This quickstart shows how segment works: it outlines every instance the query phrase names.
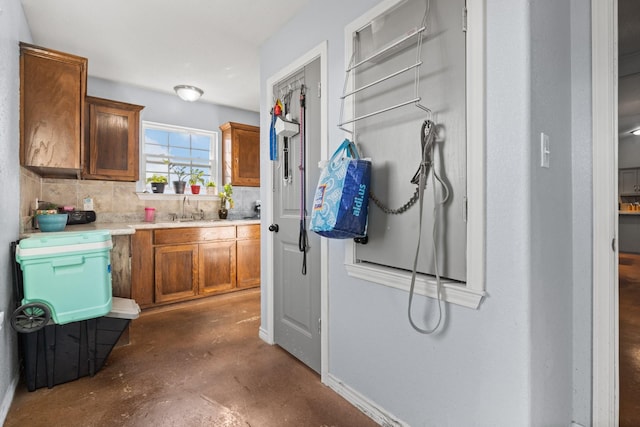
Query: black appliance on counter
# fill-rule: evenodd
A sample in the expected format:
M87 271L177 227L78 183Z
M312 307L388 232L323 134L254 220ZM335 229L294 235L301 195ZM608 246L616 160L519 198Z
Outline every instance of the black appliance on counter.
M68 214L67 225L84 224L90 223L96 221L96 211L73 210L75 211L64 211Z

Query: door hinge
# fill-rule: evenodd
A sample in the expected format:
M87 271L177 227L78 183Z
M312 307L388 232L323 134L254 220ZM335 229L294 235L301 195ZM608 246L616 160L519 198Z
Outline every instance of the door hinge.
M616 240L614 237L612 240L611 246L613 251L615 252L616 250Z
M468 200L466 196L463 199L463 207L462 216L463 222L465 222L466 224L468 217Z
M318 82L317 85L317 97L320 98L321 98L321 82Z
M321 333L321 318L319 318L318 321L318 333Z
M465 32L467 31L467 12L466 3L464 7L463 6L462 17L462 31Z

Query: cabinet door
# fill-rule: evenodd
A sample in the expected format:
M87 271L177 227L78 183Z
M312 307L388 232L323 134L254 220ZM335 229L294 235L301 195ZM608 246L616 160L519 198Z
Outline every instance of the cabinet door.
M86 116L88 120L88 124L85 129L85 164L83 177L91 179L96 179L120 181L137 181L139 177L139 111L144 107L114 101L91 97L86 97Z
M223 166L224 182L230 182L234 185L241 186L254 186L256 187L260 185L260 134L259 127L230 122L221 126L223 143Z
M142 309L154 305L154 295L155 291L154 280L154 255L152 241L152 230L137 230L131 237L131 296Z
M84 107L86 91L87 59L27 44L21 42L20 47L21 144L20 157L21 165L45 176L77 177L81 169L83 133Z
M634 195L638 193L638 176L637 169L623 169L619 171L619 191L620 195Z
M237 226L237 282L236 286L239 288L246 288L259 286L261 282L260 277L261 266L260 261L260 225L254 224L252 225L241 225Z
M237 288L246 288L259 286L261 282L260 275L260 239L252 239L250 240L241 240L237 241Z
M199 292L202 295L231 290L236 287L236 246L235 241L223 241L221 242L204 243L199 245L199 261L200 265Z
M198 283L198 244L186 244L182 245L159 246L155 248L155 302L158 303L190 298L197 295Z

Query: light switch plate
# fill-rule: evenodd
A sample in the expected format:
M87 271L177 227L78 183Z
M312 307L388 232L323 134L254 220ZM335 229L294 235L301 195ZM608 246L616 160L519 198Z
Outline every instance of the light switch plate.
M541 134L540 145L541 149L540 153L540 157L541 161L540 166L544 168L550 168L550 149L549 136L543 132Z

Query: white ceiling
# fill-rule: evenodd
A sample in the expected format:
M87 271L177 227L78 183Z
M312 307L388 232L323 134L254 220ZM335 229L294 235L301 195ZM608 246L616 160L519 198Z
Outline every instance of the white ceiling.
M259 46L297 13L310 0L279 0L275 1L249 0L113 0L101 1L72 0L21 0L32 36L34 44L88 58L88 75L173 94L173 86L180 84L194 85L204 90L203 101L255 111L259 111Z

